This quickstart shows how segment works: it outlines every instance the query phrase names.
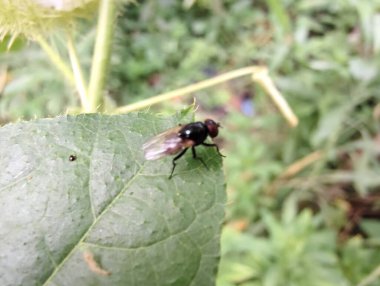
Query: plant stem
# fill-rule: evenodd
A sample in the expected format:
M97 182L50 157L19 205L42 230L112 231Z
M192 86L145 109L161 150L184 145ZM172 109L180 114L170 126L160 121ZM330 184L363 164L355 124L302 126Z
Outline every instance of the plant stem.
M155 96L135 103L120 107L116 109L115 113L124 113L145 108L146 107L175 98L182 97L190 93L210 87L227 81L239 77L249 75L255 72L258 67L252 66L243 68L236 70L217 76L213 78L209 79L172 91Z
M252 66L243 68L226 73L200 82L189 86L155 96L135 103L120 107L114 113L124 113L145 108L155 104L175 98L182 97L190 93L210 87L241 76L251 75L253 80L261 86L274 102L291 127L295 127L298 123L298 119L289 106L285 99L277 89L268 74L268 69L263 66Z
M376 281L379 281L380 273L380 265L376 267L370 274L365 277L364 278L361 282L356 285L358 286L366 286L371 284Z
M36 37L36 40L45 52L56 67L65 77L71 84L75 85L75 81L74 76L70 68L63 60L59 55L49 44L45 39L45 38L41 36L37 36L39 37Z
M80 98L82 109L86 112L90 110L90 107L89 100L86 88L87 86L84 79L83 73L81 67L75 47L73 42L73 38L71 33L69 33L67 39L67 46L72 68L74 74L74 78L76 86L76 88Z
M104 111L104 105L103 90L104 88L107 70L109 63L111 51L112 38L115 20L115 0L100 0L97 34L95 44L95 48L93 56L90 80L89 85L89 102L90 100L89 108L86 112Z
M252 73L252 80L259 84L270 97L274 103L280 111L283 116L287 121L291 127L296 127L298 124L298 119L288 104L286 100L279 91L274 84L268 73L268 69L266 67L262 67L261 69L254 73Z

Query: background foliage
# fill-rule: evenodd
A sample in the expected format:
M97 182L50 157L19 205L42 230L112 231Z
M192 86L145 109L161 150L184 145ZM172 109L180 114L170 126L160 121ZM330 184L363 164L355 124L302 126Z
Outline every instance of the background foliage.
M177 1L147 1L127 6L120 16L114 42L111 73L108 83L108 105L113 106L125 104L191 83L221 72L252 64L264 64L270 67L271 75L300 119L299 127L290 130L264 94L247 80L241 79L196 94L200 118L211 116L221 121L224 152L229 156L224 160L229 196L227 219L222 241L222 262L219 270L218 285L379 285L380 246L380 188L380 129L379 80L380 58L380 1L341 0L337 1L285 0L281 1L221 0ZM37 48L27 43L20 43L21 49L1 56L1 65L10 79L0 97L0 116L3 121L60 114L79 102ZM90 49L94 36L92 25L83 24L81 36L77 38L77 46L83 66L89 65ZM170 102L155 109L171 111L192 101L187 102Z

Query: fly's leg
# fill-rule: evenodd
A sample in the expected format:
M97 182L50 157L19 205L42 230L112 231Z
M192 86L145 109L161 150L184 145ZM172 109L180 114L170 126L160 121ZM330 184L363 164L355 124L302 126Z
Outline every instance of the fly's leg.
M200 160L202 163L206 168L207 169L209 169L205 163L202 158L198 157L197 157L195 148L193 145L192 150L193 158L196 159Z
M175 168L176 167L176 163L175 161L179 159L179 158L183 156L188 149L187 147L186 149L185 149L175 157L174 157L172 161L172 166L173 164L172 168L171 175L170 173L169 179L171 179Z
M225 156L224 155L220 153L218 145L216 144L203 143L201 144L207 147L215 147L217 151L218 154L222 157L227 157Z

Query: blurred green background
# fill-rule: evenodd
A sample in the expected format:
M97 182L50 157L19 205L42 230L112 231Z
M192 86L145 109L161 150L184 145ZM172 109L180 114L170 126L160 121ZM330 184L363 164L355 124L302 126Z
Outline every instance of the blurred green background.
M150 109L154 111L171 113L192 103L194 96L199 107L196 116L200 119L210 116L223 124L219 141L226 156L224 162L228 196L226 221L222 237L222 253L217 282L217 286L336 285L380 285L380 36L380 0L258 0L197 0L149 0L129 5L119 15L107 87L107 106L112 107L124 105L190 84L230 70L257 64L268 66L273 80L284 95L300 120L298 128L290 128L264 92L248 78L242 78L196 93L184 100L172 101ZM54 116L75 109L79 102L74 90L64 82L42 51L32 43L17 39L10 52L6 52L6 41L0 43L0 124L17 120ZM92 23L82 23L77 39L78 52L84 68L90 66L95 30ZM55 34L57 47L59 51L60 36Z

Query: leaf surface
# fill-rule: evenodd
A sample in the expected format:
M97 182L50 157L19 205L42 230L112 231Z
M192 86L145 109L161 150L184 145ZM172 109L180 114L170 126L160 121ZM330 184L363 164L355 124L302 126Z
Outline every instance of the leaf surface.
M119 116L93 115L68 116L11 124L0 128L0 207L2 215L0 221L0 285L213 285L220 254L219 245L220 229L224 214L225 192L220 158L212 148L199 147L196 152L207 164L209 171L189 153L178 161L174 176L170 181L171 157L155 161L145 161L141 145L156 134L185 120L179 117L165 118L143 113L136 113Z

